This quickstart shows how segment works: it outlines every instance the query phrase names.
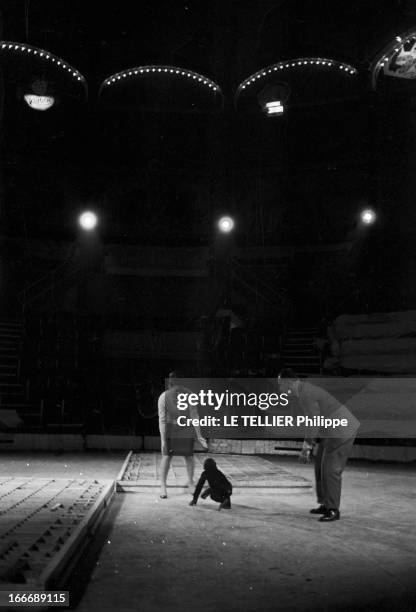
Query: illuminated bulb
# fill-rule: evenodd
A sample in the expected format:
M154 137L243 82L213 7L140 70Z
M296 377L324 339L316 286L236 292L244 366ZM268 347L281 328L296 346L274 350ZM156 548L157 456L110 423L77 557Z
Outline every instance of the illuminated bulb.
M361 212L360 217L363 224L369 225L375 222L376 216L375 212L371 209L366 209Z
M89 211L86 211L80 215L79 220L78 220L80 225L83 230L89 231L93 230L96 226L98 222L97 216L93 212Z
M43 95L29 94L25 94L24 99L28 106L34 110L43 111L47 110L52 107L55 101L54 97L50 96Z
M232 231L234 227L234 221L231 217L227 216L225 216L220 218L218 222L218 226L219 230L223 233L228 233Z
M280 101L273 101L266 103L266 111L268 115L282 114L284 112L284 108Z

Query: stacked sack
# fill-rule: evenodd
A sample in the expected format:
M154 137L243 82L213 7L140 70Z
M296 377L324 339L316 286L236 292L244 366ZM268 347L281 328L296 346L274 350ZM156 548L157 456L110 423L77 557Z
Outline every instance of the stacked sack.
M365 315L342 315L336 318L328 331L331 347L332 356L337 359L337 366L347 370L396 374L416 374L416 310L402 312L382 313L377 313Z

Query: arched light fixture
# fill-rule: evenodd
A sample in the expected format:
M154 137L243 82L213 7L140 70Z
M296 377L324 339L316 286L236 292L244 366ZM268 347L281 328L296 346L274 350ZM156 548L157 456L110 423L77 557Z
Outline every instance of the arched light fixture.
M280 117L290 108L331 104L358 98L359 88L358 70L349 64L332 59L317 57L304 57L281 61L260 70L250 76L240 83L235 93L234 100L235 107L241 112L248 113L258 113L259 103L264 114L269 117ZM272 91L274 89L280 89L280 95Z
M223 106L223 94L219 85L207 76L178 66L162 65L142 65L123 70L107 77L102 83L99 90L100 100L105 104L111 106L156 112L184 112L188 113L209 112L219 112Z
M377 82L380 74L382 73L386 76L410 80L416 79L416 27L393 38L375 57L370 67L371 77L371 85L373 90L377 90Z
M282 61L264 68L251 75L242 82L237 89L236 94L236 98L243 91L249 88L259 81L264 80L274 74L279 76L288 72L301 69L312 66L327 71L341 71L345 74L351 76L358 76L358 70L349 64L326 58L310 57L306 57Z
M23 43L3 40L0 43L0 55L3 59L3 62L7 63L7 56L11 56L15 58L19 58L26 62L29 57L32 61L35 59L44 71L47 68L54 68L59 73L68 77L83 87L85 95L89 93L86 79L75 67L63 59L46 50Z
M114 74L106 78L101 85L100 92L106 87L110 87L124 80L139 78L150 74L169 75L177 76L179 78L187 79L195 82L210 89L215 93L221 93L221 89L218 84L207 77L193 71L175 66L155 65L147 65L127 69L123 71Z

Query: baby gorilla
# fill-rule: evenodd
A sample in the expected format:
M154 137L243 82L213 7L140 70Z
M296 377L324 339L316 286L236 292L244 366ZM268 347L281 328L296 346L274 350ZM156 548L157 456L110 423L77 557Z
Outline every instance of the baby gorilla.
M204 463L204 469L196 486L193 498L189 505L193 506L196 505L198 498L201 492L202 488L206 481L208 481L209 487L202 493L201 497L204 499L210 496L212 500L220 503L218 510L231 508L230 496L232 495L232 486L230 482L225 476L217 467L216 462L211 458L207 458Z

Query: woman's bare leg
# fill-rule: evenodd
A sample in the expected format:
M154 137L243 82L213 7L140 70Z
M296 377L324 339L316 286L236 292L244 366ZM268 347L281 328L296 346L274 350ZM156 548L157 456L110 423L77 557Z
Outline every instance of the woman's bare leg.
M167 455L162 455L160 466L160 496L167 496L166 487L167 476L168 474L171 462L171 456Z
M185 456L184 458L186 463L186 467L188 479L187 485L185 486L192 487L193 487L194 481L194 459L193 455L189 456Z

